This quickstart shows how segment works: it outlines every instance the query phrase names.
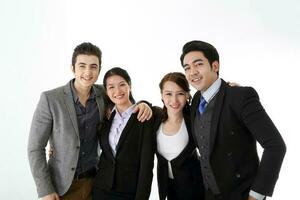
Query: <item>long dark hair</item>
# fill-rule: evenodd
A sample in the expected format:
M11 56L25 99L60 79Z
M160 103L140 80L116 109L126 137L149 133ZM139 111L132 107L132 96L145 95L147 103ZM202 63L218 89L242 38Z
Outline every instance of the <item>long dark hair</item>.
M115 67L111 69L106 72L103 79L103 84L105 89L107 89L107 83L106 83L108 78L112 76L117 75L121 77L126 81L129 86L131 86L131 79L129 75L126 70L123 69L119 67ZM132 95L132 93L130 90L129 99L133 105L134 103L135 105L135 100ZM111 103L113 104L112 101Z
M159 85L161 93L162 93L164 86L164 84L168 81L174 82L186 92L188 93L189 97L183 109L183 113L185 114L189 114L190 112L190 102L191 98L189 85L187 80L184 74L179 72L173 72L166 74L162 79ZM165 122L168 118L167 109L164 104L163 108L162 117L162 122Z

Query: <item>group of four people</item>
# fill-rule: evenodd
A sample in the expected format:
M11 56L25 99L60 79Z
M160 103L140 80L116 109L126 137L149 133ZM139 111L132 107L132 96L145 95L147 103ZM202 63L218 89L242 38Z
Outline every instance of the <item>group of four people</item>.
M31 169L37 188L38 196L44 200L90 200L128 200L132 199L141 200L150 198L154 153L157 157L157 178L160 199L177 200L205 200L259 200L272 195L279 173L286 149L283 139L263 108L254 89L250 87L230 86L219 77L219 56L217 51L211 44L201 41L191 41L184 45L180 59L186 75L176 72L166 74L159 84L162 100L165 106L161 109L143 101L136 103L131 91L131 78L123 68L112 68L104 75L103 86L95 84L101 69L101 50L91 43L82 43L75 48L72 59L72 68L75 78L64 86L42 93L32 121L28 145L28 156ZM257 153L256 142L260 143L264 150L260 161ZM52 150L47 162L45 150L48 140ZM197 90L190 105L191 97L189 83Z

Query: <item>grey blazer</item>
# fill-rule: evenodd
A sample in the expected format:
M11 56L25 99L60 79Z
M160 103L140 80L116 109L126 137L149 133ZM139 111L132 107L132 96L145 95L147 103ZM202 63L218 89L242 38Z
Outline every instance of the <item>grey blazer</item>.
M71 88L70 82L64 86L48 91L42 93L33 117L30 131L27 151L31 170L37 188L38 196L41 197L54 192L58 193L60 196L67 192L72 182L77 164L80 144L79 133L76 114ZM100 85L94 85L93 87L96 94L96 100L100 114L100 121L104 117L106 97L104 88ZM49 158L48 162L47 162L45 150L48 141L55 150L55 154Z

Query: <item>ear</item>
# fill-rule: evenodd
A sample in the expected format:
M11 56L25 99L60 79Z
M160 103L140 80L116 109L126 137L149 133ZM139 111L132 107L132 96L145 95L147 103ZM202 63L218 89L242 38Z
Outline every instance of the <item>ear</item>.
M217 73L219 70L219 62L218 61L214 61L212 64L212 70Z
M74 68L71 64L70 68L74 75L75 71L75 66Z

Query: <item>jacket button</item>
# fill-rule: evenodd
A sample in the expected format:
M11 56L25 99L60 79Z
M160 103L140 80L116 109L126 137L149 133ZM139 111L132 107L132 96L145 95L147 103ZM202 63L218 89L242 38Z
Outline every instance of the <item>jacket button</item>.
M240 174L236 174L236 177L239 178L242 176Z
M72 171L76 170L74 169L76 168L71 168Z
M234 131L230 131L229 135L230 133L230 135L234 135Z
M227 155L228 157L232 156L232 152L228 152Z

